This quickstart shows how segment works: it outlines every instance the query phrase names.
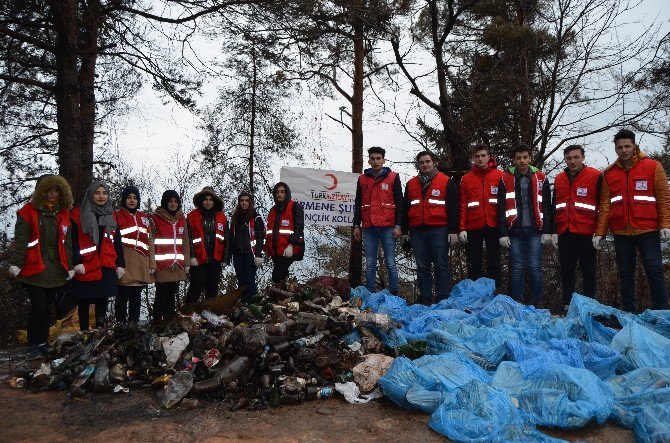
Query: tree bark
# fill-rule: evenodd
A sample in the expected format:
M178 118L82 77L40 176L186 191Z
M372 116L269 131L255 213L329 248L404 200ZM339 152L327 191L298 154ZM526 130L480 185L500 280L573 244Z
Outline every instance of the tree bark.
M254 144L255 132L256 107L257 91L257 72L258 70L255 46L252 46L252 50L251 54L252 58L253 69L252 84L251 109L250 134L249 151L249 191L253 196L254 190L254 174L253 170L254 164L254 152L255 148Z

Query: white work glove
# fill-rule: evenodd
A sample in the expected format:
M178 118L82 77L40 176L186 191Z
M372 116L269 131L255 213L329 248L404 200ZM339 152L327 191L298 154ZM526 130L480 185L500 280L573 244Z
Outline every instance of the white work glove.
M66 281L68 281L75 277L75 271L73 270L69 270L68 272L68 276L66 277Z
M459 238L458 234L453 233L448 235L448 241L452 246L457 244L459 239Z
M198 263L196 258L195 257L191 257L193 258L190 258L190 265L193 266L198 266Z
M189 273L190 269L190 266L185 266L185 272L188 273Z
M660 231L660 233L661 239L665 240L670 239L670 228L662 228Z
M552 235L550 234L542 234L541 241L543 245L549 245L552 241Z
M254 264L255 264L257 268L260 268L262 266L263 262L263 258L261 257L255 256L254 259Z
M117 267L116 270L117 279L121 279L125 273L125 268L119 267Z
M554 248L558 249L558 234L552 234L551 239L552 244L554 247Z
M284 257L291 258L293 255L293 249L292 245L288 245L285 250L283 254Z
M467 243L467 231L461 231L458 235L459 241L462 243Z
M81 275L86 273L85 268L83 264L78 264L74 266L74 269L75 273Z
M593 246L594 248L598 250L600 249L600 244L602 240L602 236L594 235L593 240L592 238Z
M499 240L499 242L502 247L509 248L511 244L510 238L507 236L505 237L501 237Z
M156 269L154 268L150 268L149 273L151 274L149 275L154 275L156 271Z
M21 268L11 265L8 270L9 274L13 277L17 277L20 273L21 272Z

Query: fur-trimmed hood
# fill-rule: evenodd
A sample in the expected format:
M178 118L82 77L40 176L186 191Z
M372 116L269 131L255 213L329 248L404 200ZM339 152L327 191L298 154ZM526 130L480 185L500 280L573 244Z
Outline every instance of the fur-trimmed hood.
M213 209L217 212L223 211L224 203L222 198L217 195L212 187L204 187L201 191L195 194L193 198L193 203L197 209L203 209L202 203L207 196L212 197L214 201L214 205Z
M49 174L41 177L37 180L36 187L31 199L32 203L38 208L41 209L46 206L47 194L50 189L55 186L59 188L60 192L60 200L58 206L62 209L72 209L73 205L73 199L71 187L65 178L59 175L53 175Z

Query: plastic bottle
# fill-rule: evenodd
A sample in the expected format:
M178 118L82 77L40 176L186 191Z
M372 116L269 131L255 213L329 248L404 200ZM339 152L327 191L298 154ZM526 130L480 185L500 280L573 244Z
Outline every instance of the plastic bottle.
M334 390L332 387L323 386L319 387L307 386L307 400L322 399L329 398L333 396Z
M230 382L249 369L251 363L249 358L245 356L240 356L224 368L214 371L212 378L198 382L193 385L193 390L197 393L206 392L218 389L223 385L227 385Z
M294 347L299 348L309 346L311 346L317 343L322 339L323 339L324 335L323 333L319 333L319 334L309 337L303 337L298 339L294 341Z

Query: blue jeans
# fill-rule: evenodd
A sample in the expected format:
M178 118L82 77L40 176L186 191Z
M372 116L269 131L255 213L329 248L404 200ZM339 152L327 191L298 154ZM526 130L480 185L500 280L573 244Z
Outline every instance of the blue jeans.
M432 303L432 286L433 279L430 265L434 268L436 288L436 303L448 297L451 290L451 273L448 263L449 246L448 239L448 228L444 226L410 230L410 238L417 265L417 282L419 290L419 295L417 302L428 305Z
M543 296L542 250L541 235L537 234L525 235L523 233L519 236L510 236L509 266L510 268L510 287L511 297L517 301L523 301L524 290L525 270L529 274L531 294L533 302L539 301Z
M247 304L251 303L254 296L257 292L256 274L257 270L254 260L254 254L251 252L244 254L233 252L233 263L236 275L238 288L244 286L246 287L241 297L242 301Z
M668 296L664 276L659 231L630 236L622 235L614 235L614 243L621 288L622 304L623 310L633 313L637 313L637 302L635 292L636 253L636 247L639 252L647 278L654 309L668 309Z
M377 254L379 243L381 242L385 262L389 276L389 291L394 294L398 293L399 286L398 281L398 273L395 258L396 241L393 237L393 227L377 227L374 226L362 229L362 238L366 262L366 287L371 293L376 292L376 282Z

